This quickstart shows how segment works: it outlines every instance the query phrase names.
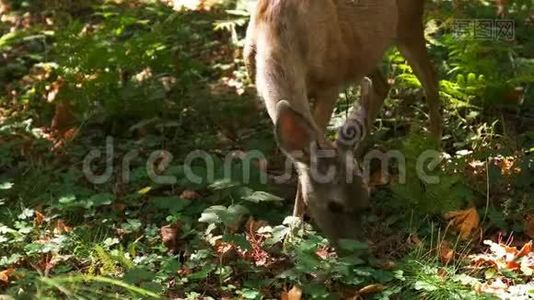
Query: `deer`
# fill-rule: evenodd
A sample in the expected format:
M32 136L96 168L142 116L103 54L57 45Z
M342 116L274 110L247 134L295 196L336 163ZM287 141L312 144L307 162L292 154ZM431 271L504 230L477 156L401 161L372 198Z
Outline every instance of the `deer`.
M426 48L423 17L424 11L424 0L258 0L252 12L245 39L244 54L245 64L250 77L255 83L258 95L263 101L274 126L275 135L279 148L293 162L298 174L298 182L293 215L302 218L306 210L314 222L330 241L336 242L345 239L360 239L362 232L359 219L369 205L369 191L366 180L354 158L354 154L371 128L390 90L388 82L378 67L385 53L391 46L396 45L411 67L424 89L429 109L430 132L439 142L442 132L438 80ZM359 82L361 87L359 106L355 105L341 128L335 141L330 141L325 134L335 107L340 91L347 86Z

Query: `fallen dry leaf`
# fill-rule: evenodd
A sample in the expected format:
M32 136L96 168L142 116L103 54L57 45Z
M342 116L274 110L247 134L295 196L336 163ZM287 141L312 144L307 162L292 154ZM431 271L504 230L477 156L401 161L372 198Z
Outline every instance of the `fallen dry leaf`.
M390 260L389 260L385 261L385 262L381 264L381 268L387 270L391 270L395 269L397 265L394 261Z
M68 129L63 132L62 134L62 138L66 141L72 141L77 136L79 132L79 128L75 127Z
M499 167L500 167L502 175L504 176L508 176L512 174L513 173L513 169L515 162L514 163L514 158L499 158L495 159L495 164Z
M321 246L323 247L319 247L316 251L316 255L322 259L325 260L333 256L333 252L326 246Z
M66 225L62 219L58 219L56 223L56 225L54 229L54 233L58 235L65 234L63 233L68 233L72 231L72 229L71 227Z
M55 114L52 120L51 127L53 131L62 133L72 128L72 125L76 123L76 121L71 104L66 101L59 101L56 105L55 110Z
M517 270L519 270L521 266L520 265L518 262L514 261L511 261L506 263L506 269L514 271Z
M14 272L16 270L12 268L8 268L8 269L1 271L0 272L0 283L7 284L10 282L10 278Z
M160 235L163 243L168 249L169 251L173 252L177 252L178 250L179 243L179 239L181 232L181 226L177 221L176 223L168 225L161 227L160 231Z
M530 241L527 243L517 252L516 257L517 258L523 257L529 255L532 251L533 245L533 241Z
M362 288L357 292L362 295L367 295L372 294L379 293L385 290L385 286L384 286L380 284L370 284L372 285L368 285Z
M4 2L5 1L0 1L0 15L4 15L2 14L9 12L10 10L10 5Z
M290 291L286 292L283 292L281 298L283 300L300 300L302 297L302 290L297 286L293 286L293 287Z
M62 80L58 80L54 82L46 87L48 93L47 96L47 100L49 103L53 102L56 98L63 84L63 82Z
M450 212L445 215L445 218L449 220L451 227L455 229L459 232L461 239L467 239L479 228L480 218L476 208L469 208L471 209Z
M48 139L52 141L54 145L52 149L54 152L60 149L67 143L71 141L76 138L79 132L79 128L75 125L77 121L74 115L72 107L70 103L66 101L59 101L56 105L55 114L52 120L51 127L50 125L51 133Z
M453 261L455 252L454 251L450 246L450 243L446 241L442 241L444 242L440 243L439 250L439 257L441 262L446 265L452 262Z
M38 211L35 211L34 223L36 227L37 226L41 225L44 221L45 219L45 215L42 213Z
M237 247L229 243L223 241L219 239L215 243L214 247L215 251L218 255L219 261L222 264L226 264L237 259L238 255Z
M515 271L522 270L523 272L527 268L534 269L534 257L532 251L533 246L532 241L526 244L520 249L500 243L496 243L487 239L484 244L491 246L488 253L473 255L470 257L474 265L479 267L482 266L495 267L499 270L505 269Z
M201 195L195 191L191 190L184 190L180 195L179 197L182 199L189 200L196 200L202 197L201 196Z

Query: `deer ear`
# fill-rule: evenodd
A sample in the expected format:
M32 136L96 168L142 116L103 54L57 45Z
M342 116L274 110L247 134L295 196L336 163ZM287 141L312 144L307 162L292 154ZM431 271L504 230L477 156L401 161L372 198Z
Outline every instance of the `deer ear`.
M361 99L361 103L362 109L368 112L370 109L372 99L373 87L373 83L371 79L367 77L365 77L362 81L360 85L361 87L360 95Z
M275 134L279 145L282 150L294 160L304 163L308 163L310 160L310 153L311 145L317 142L317 134L312 124L304 117L293 109L287 101L283 100L277 103L276 112Z
M368 132L368 117L370 109L373 86L372 81L368 78L364 78L361 84L360 101L359 107L354 106L342 127L340 128L336 142L338 149L345 151L354 151L354 150L366 136Z

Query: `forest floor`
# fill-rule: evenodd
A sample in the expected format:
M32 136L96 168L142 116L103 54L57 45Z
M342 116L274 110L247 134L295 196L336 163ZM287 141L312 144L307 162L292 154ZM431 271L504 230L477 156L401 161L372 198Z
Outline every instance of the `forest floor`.
M496 6L475 0L457 7L448 1L429 1L427 30L428 46L439 73L446 132L439 148L429 140L426 108L419 83L397 49L388 50L382 67L393 87L367 146L368 150L400 150L406 162L406 179L396 166L387 166L391 177L382 176L384 170L373 165L371 209L362 222L365 240L345 243L340 255L310 223L290 217L295 181L280 186L270 179L283 172L284 162L273 136L272 125L248 80L241 55L242 40L248 17L246 1L204 1L185 10L174 9L162 1L54 1L50 3L0 0L0 299L143 299L147 298L204 299L534 299L534 171L534 14L532 2L519 0ZM441 180L429 185L415 175L417 158L428 149L440 150L441 163L430 173ZM358 88L348 88L342 94L331 125L332 135L358 96ZM475 38L481 20L491 20L491 35ZM505 28L513 22L513 37Z

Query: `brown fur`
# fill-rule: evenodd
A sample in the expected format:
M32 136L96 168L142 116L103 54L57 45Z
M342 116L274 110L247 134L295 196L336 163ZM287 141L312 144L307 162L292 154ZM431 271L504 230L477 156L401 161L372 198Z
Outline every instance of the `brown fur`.
M369 105L366 109L365 127L369 128L389 91L382 74L375 69L385 52L395 40L424 86L430 106L431 130L437 138L441 132L441 123L439 108L438 84L426 52L422 20L424 0L259 0L249 25L244 53L246 65L250 75L256 82L258 93L264 101L271 119L278 126L281 112L289 119L293 118L318 134L316 140L322 140L340 90L344 85L360 81L365 76L369 74L374 83L372 94L368 96ZM300 186L305 201L316 208L311 217L332 237L354 236L353 232L345 234L333 229L340 218L335 215L325 216L321 211L326 205L328 195L317 196L317 184L308 180L309 168L300 162L298 166L300 175ZM363 193L360 188L355 191L356 195L340 195L341 186L330 186L331 194L336 196L335 202L347 208L353 206L350 202L359 201L357 193ZM277 132L281 146L284 150L284 135L291 134L282 130ZM314 110L310 104L310 99L314 99ZM279 103L285 100L281 110Z

